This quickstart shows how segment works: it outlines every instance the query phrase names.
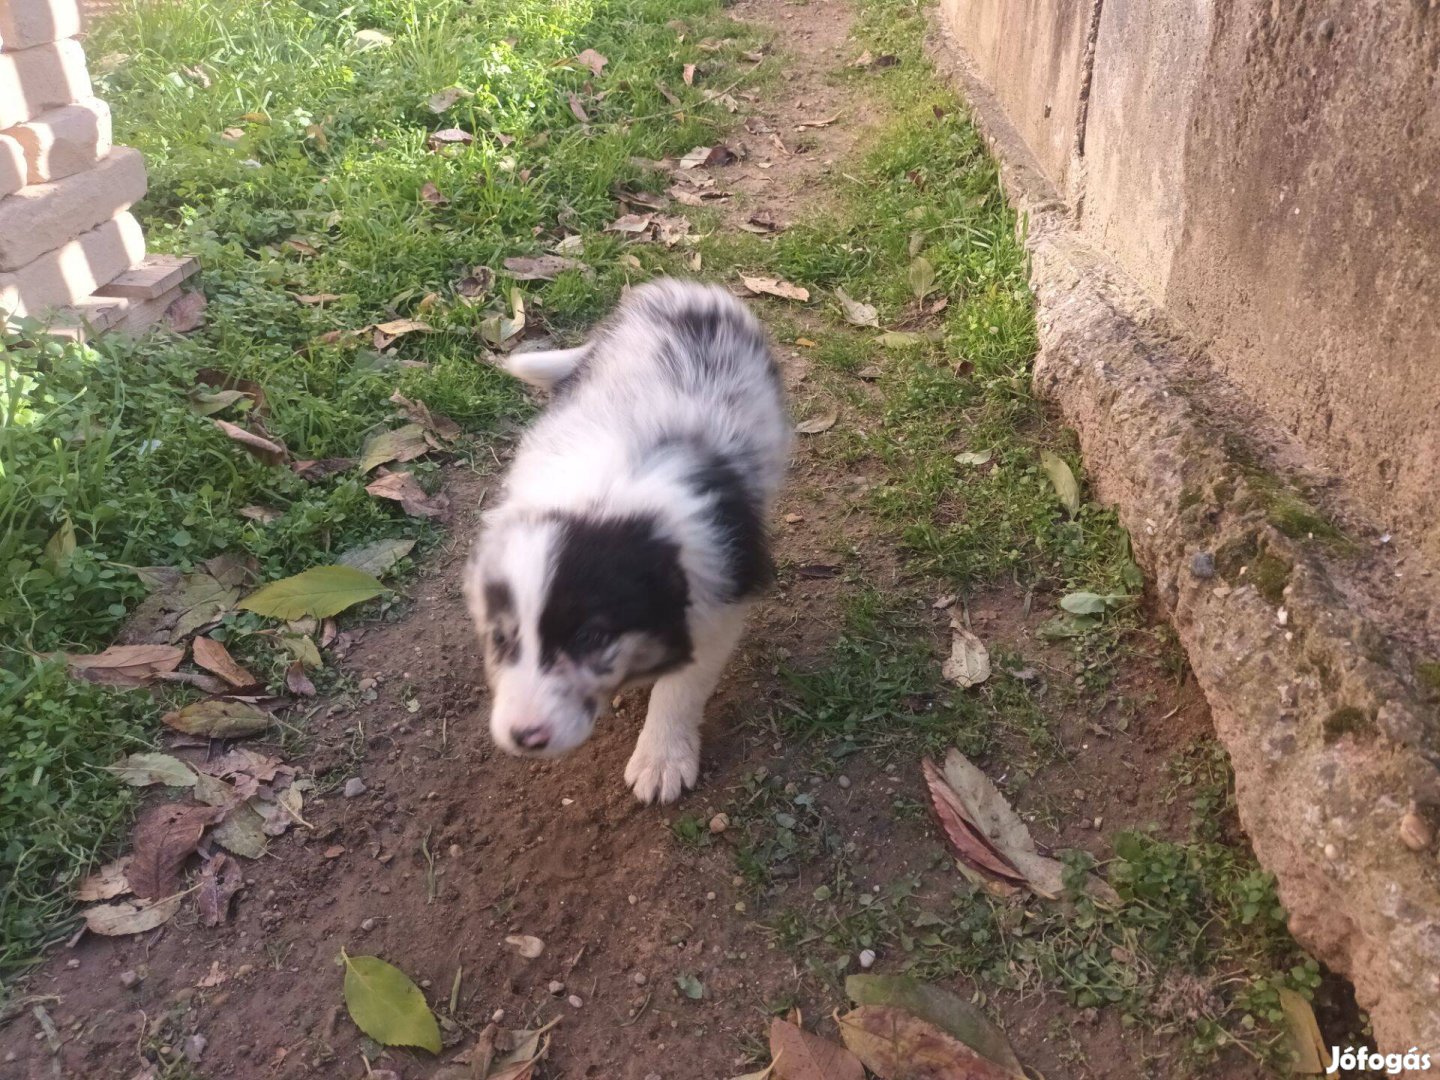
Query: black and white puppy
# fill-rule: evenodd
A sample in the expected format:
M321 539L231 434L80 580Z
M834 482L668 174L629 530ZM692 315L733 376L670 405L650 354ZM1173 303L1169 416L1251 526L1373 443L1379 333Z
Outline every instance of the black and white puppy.
M672 802L699 778L701 715L740 636L748 604L771 580L768 517L787 468L792 436L781 379L764 330L743 304L721 289L677 280L659 280L633 290L581 348L510 355L504 365L516 378L553 391L552 402L520 442L499 504L487 513L464 580L468 603L482 639L493 702L490 725L495 743L513 754L556 756L585 743L617 690L653 682L647 716L624 777L641 802Z

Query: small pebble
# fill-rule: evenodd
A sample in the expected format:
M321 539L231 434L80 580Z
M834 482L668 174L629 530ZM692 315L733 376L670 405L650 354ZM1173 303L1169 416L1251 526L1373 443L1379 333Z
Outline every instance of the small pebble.
M729 828L730 822L728 815L722 812L713 816L709 824L709 829L711 833L716 834L723 833Z
M255 967L251 964L241 964L234 973L236 978L243 978L253 973Z
M1215 563L1214 556L1208 552L1201 551L1195 553L1192 557L1190 567L1192 575L1198 579L1205 580L1215 577Z
M80 968L81 964L80 960L75 958L67 960L65 967L68 969L74 970Z
M863 970L868 970L875 964L876 956L874 950L866 949L860 952L858 958L860 966Z
M458 844L451 844L448 850L448 853L451 858L457 858L461 856L462 850Z
M188 1037L185 1042L183 1048L184 1057L192 1063L197 1063L201 1060L207 1045L207 1039L203 1034L197 1033Z
M629 904L633 906L638 903L638 897L634 894L630 894L627 898Z
M837 785L842 789L849 789L852 783L849 777L842 774L837 778Z
M491 1022L498 1024L504 1021L506 1014L505 1010L502 1008L498 1008L491 1014Z
M367 789L367 785L358 777L353 777L346 780L343 790L343 796L346 798L355 798L365 793Z
M717 897L716 892L712 891L707 892L706 899L709 901L714 901Z
M376 919L372 918L365 918L360 925L360 928L365 932L369 932L373 930L376 924Z
M561 995L565 989L564 983L557 980L553 980L548 984L548 989L551 994L557 996Z
M120 974L119 981L122 986L128 989L132 989L139 985L140 979L137 973L132 970L126 970Z
M1424 851L1434 842L1435 832L1429 821L1420 815L1413 803L1400 822L1400 836L1406 847L1413 851Z
M632 982L637 986L645 986L648 980L646 975L643 972L637 971L632 974Z
M568 997L567 1001L570 1006L575 1009L580 1009L583 1005L583 1001L581 997L572 994Z

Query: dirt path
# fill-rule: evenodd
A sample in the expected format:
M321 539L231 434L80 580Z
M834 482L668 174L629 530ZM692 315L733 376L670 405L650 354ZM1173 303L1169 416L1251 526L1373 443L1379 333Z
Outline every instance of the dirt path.
M806 961L807 952L768 926L784 894L807 895L823 884L802 861L784 872L776 891L757 895L738 873L730 837L677 834L669 827L753 801L757 769L813 794L843 847L855 888L879 894L913 874L921 891L942 889L951 871L925 815L900 811L924 800L918 769L860 755L846 760L844 779L767 730L764 719L784 694L776 658L804 667L834 640L847 583L789 572L755 618L751 635L711 711L702 788L674 809L637 806L621 780L641 714L632 698L581 754L556 763L530 764L494 754L485 731L479 656L456 582L489 479L455 465L446 476L455 517L448 549L410 589L413 607L402 621L365 626L343 664L355 675L354 693L325 703L309 721L314 738L303 767L331 781L306 807L313 831L297 830L266 859L251 865L233 922L213 931L184 914L152 936L85 940L55 958L31 983L60 1032L58 1055L29 1016L0 1030L0 1076L147 1077L145 1054L203 1035L204 1050L190 1075L208 1077L364 1077L362 1053L404 1079L469 1076L462 1068L399 1051L380 1058L343 1013L336 960L340 949L389 957L421 981L444 1014L456 986L448 1043L462 1051L493 1015L516 1028L561 1019L543 1076L624 1080L723 1078L746 1071L772 1013L796 1003L813 1023L840 1002ZM732 8L735 18L770 28L791 60L781 91L758 98L746 125L750 159L720 172L719 183L738 194L725 210L732 227L756 211L796 217L825 173L852 152L873 112L855 83L832 78L851 58L849 9L835 0L746 0ZM1179 697L1153 657L1128 668L1120 691L1143 705L1122 737L1095 737L1091 717L1066 717L1058 737L1082 757L1036 782L1029 800L1048 809L1046 842L1099 849L1097 820L1111 827L1167 816L1162 777L1138 764L1167 755L1209 722L1190 685ZM1123 1035L1117 1018L1069 1008L1051 993L997 995L992 1003L1026 1061L1052 1078L1150 1076L1146 1046ZM787 567L834 562L837 534L851 547L846 568L885 588L899 580L893 551L870 537L852 496L868 478L836 471L802 445L784 506L780 558ZM977 598L971 607L990 640L1021 653L1038 649L1023 594L1017 588ZM808 391L804 359L783 347L792 392L803 401ZM541 937L545 953L528 961L503 945L511 933ZM677 991L678 977L703 982L702 1001ZM349 776L363 779L365 793L346 799L339 788ZM840 114L846 122L795 132L799 123ZM935 613L936 647L944 637L944 613Z

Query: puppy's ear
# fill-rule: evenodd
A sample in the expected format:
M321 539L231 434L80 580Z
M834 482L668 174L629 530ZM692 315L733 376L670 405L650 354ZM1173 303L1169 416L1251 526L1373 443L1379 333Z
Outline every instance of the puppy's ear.
M588 350L588 346L564 350L542 350L510 354L501 361L502 368L513 376L529 384L548 391L556 384L573 373L583 360Z

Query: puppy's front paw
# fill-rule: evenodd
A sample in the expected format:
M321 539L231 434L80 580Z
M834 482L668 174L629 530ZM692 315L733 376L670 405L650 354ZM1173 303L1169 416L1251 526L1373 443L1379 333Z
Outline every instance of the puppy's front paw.
M642 741L636 748L626 767L625 780L641 803L670 803L676 801L686 790L695 786L699 774L700 756L698 745L686 745L675 743L660 747L648 746Z

